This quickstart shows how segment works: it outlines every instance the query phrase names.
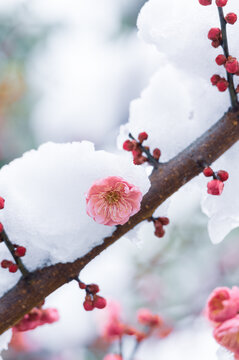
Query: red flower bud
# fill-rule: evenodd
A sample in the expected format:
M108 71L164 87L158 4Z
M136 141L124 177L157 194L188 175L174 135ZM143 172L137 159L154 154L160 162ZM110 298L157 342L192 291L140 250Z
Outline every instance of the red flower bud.
M93 294L95 294L100 291L99 286L96 284L90 284L86 286L87 291Z
M9 268L9 266L13 264L11 261L6 260L2 260L1 265L2 268Z
M224 7L227 3L228 0L216 0L216 5L219 7Z
M228 172L221 170L217 172L217 175L222 182L227 181L229 177L229 176Z
M215 195L221 195L222 192L224 187L224 183L222 181L214 179L215 180L211 180L207 185L208 191L207 189L208 194Z
M237 15L234 13L228 13L225 17L226 22L229 24L234 24L237 20Z
M3 226L1 222L0 225L0 234L3 230Z
M217 39L218 40L213 40L211 43L211 44L214 48L218 48L221 44L221 40Z
M16 264L11 264L9 267L9 272L14 273L18 270L18 265Z
M234 74L235 73L239 70L239 64L236 58L235 57L232 57L228 58L228 59L225 64L225 69L226 67L227 72Z
M160 149L156 148L153 150L153 156L156 160L160 160L159 159L161 155L161 153Z
M85 300L83 304L84 309L87 311L91 311L95 308L94 307L93 301L89 300Z
M26 248L22 246L18 246L16 249L15 254L16 256L21 257L25 256L26 250Z
M146 132L142 132L138 135L138 139L141 144L143 141L148 139L148 134Z
M210 80L212 84L212 85L216 85L217 84L220 79L221 81L221 77L219 75L215 74L211 77L211 79Z
M5 200L1 197L0 198L0 209L3 209L4 207Z
M214 172L213 171L210 167L206 167L208 168L204 168L203 172L204 176L209 177L211 177L212 176Z
M132 141L128 140L126 140L123 144L123 149L127 151L132 151L134 147L134 145Z
M204 6L211 5L212 1L213 0L199 0L199 3Z
M160 217L158 218L163 226L164 226L168 225L170 221L169 220L167 217Z
M229 85L227 81L223 78L222 79L218 81L216 85L219 91L222 92L226 91Z
M227 59L224 55L221 54L217 56L215 60L218 65L221 66L219 65L224 65L226 63Z
M86 284L84 284L84 283L80 281L78 282L80 289L86 289Z
M208 39L213 40L219 40L221 35L221 31L220 28L211 28L208 33Z
M107 304L106 299L105 299L102 297L96 295L94 298L94 299L93 303L96 308L101 309L105 308Z

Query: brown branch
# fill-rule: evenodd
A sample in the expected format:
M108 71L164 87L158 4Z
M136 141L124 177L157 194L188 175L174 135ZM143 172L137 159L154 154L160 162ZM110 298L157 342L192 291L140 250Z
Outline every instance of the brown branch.
M16 286L3 296L0 301L0 334L2 333L19 321L23 316L39 303L47 296L61 286L75 278L82 269L93 259L108 247L139 223L148 218L151 217L156 208L181 187L202 171L200 163L204 162L209 165L217 159L239 139L239 111L235 112L228 112L213 126L205 133L188 147L167 163L160 164L159 168L154 170L150 178L151 182L151 187L148 193L144 197L140 211L135 215L123 226L118 226L115 232L109 237L104 239L104 243L91 250L88 254L72 263L58 264L36 271L30 274L27 279L20 279Z

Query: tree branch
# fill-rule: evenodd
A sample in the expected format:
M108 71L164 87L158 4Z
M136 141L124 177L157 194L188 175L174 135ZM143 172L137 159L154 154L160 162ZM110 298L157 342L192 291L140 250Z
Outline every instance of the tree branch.
M150 177L151 185L149 192L144 197L142 203L141 210L135 215L123 226L118 226L112 236L105 238L103 244L94 248L87 254L73 263L59 264L41 269L30 274L26 279L21 278L17 285L4 295L0 301L0 334L2 333L19 321L23 316L36 306L47 296L61 286L75 278L79 273L87 264L104 250L124 235L138 224L151 216L156 209L161 204L181 187L202 171L201 163L204 162L209 165L217 159L239 139L239 111L235 112L228 112L213 126L199 138L183 151L168 162L155 169Z

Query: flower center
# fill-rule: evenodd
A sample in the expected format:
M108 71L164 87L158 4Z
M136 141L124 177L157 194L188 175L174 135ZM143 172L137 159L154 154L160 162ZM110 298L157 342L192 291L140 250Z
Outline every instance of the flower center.
M119 192L117 191L112 190L107 192L106 193L104 197L104 198L109 205L115 204L116 203L120 200L121 196Z

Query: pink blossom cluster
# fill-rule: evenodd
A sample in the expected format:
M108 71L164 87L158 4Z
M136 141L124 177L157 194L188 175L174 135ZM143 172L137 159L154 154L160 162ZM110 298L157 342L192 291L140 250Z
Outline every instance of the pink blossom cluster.
M132 215L136 214L140 209L140 205L142 198L142 194L139 188L129 183L121 177L111 176L106 178L95 181L86 194L86 204L87 214L94 219L97 223L111 226L118 225L122 225L126 223Z
M214 328L213 335L215 339L219 344L227 349L233 353L235 357L235 359L239 359L239 288L235 286L231 289L224 287L217 288L213 290L208 299L205 313L207 317L210 321Z
M19 323L16 324L13 328L14 331L18 331L21 332L35 329L36 328L45 324L51 324L59 320L59 314L57 310L58 309L52 308L45 309L37 308L33 308L32 310L21 319Z

